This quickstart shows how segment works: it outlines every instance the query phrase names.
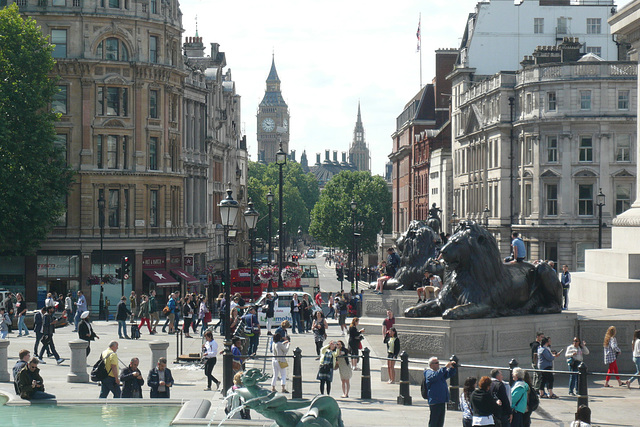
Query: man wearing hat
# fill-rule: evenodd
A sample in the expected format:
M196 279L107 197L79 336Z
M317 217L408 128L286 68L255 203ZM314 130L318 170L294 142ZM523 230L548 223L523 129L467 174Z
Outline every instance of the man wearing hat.
M81 320L78 327L78 332L79 338L88 342L86 350L86 355L88 356L91 350L90 347L90 341L100 338L94 332L90 323L90 311L84 311L81 315Z

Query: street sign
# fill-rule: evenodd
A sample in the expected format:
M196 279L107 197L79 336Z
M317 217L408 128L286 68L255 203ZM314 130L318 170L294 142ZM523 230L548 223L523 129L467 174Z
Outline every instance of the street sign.
M194 257L192 256L185 256L184 259L184 266L193 266L194 264Z
M124 274L123 278L124 280L128 280L130 277L130 275L128 274Z

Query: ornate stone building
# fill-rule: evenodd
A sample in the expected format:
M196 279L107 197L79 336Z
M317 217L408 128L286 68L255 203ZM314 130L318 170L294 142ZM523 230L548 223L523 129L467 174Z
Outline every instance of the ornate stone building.
M52 103L52 109L62 115L56 126L59 142L65 149L68 162L77 174L67 201L67 212L35 255L12 260L0 259L0 276L11 265L7 287L25 292L27 300L41 303L48 290L63 293L83 290L90 302L92 311L97 311L100 295L99 274L107 276L103 295L115 304L121 295L120 282L112 279L124 256L130 257L131 274L125 281L125 295L133 288L139 295L156 286L161 297L165 290L199 282L190 273L219 257L217 247L209 239L217 234L217 203L227 180L235 185L234 197L243 200L245 192L241 179L246 173L246 145L239 133L239 99L229 75L216 71L214 84L208 86L206 75L195 67L186 67L181 49L182 17L177 0L139 2L128 0L19 0L18 4L22 15L33 17L56 46L53 54L57 62L54 71L59 78L59 91ZM104 200L104 223L100 221L99 201ZM225 117L210 104L228 112ZM105 235L101 240L101 224Z
M288 107L282 95L281 88L281 82L278 76L275 65L275 60L273 57L270 71L266 81L266 87L264 96L258 108L257 121L258 160L268 163L275 162L276 153L279 149L279 144L282 143L282 148L285 153L289 153L290 118Z

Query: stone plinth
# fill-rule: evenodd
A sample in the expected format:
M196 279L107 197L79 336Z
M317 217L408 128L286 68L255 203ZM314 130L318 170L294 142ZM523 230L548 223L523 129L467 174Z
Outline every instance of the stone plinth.
M156 340L149 343L149 346L151 350L151 357L152 365L154 368L158 360L162 357L167 358L167 350L170 344L165 341Z
M530 366L530 350L529 343L533 341L537 331L541 331L552 338L553 349L565 349L575 335L577 327L577 313L563 312L558 314L516 316L484 319L452 320L444 320L440 318L411 318L397 317L395 326L401 341L401 348L409 354L411 359L427 359L435 355L442 360L447 360L454 354L464 363L508 365L509 360L516 358L522 366Z
M9 340L4 339L0 339L0 382L10 382L10 376L7 370L8 348L9 344Z
M74 383L88 383L90 378L87 372L87 363L86 350L89 344L87 341L78 339L68 342L71 352L70 371L67 377L67 382Z

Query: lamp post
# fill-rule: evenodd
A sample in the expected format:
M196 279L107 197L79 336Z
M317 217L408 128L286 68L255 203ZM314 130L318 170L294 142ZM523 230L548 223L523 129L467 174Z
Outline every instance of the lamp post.
M598 218L599 216L598 225L598 248L601 249L602 247L602 230L603 226L602 217L602 209L605 204L605 196L602 192L601 187L596 197L597 205L599 209Z
M351 290L354 290L354 280L357 285L356 272L357 264L356 243L356 239L355 222L356 216L357 204L353 198L350 204L350 206L352 213L352 253L350 269L352 268L352 275Z
M452 211L451 218L452 229L451 232L453 234L455 232L457 219L457 215L455 209Z
M105 215L104 211L106 202L101 192L97 201L98 205L98 213L100 233L100 289L99 312L99 319L105 320L104 315L104 277L103 272L104 260L103 243L104 237L105 219Z
M274 196L270 189L267 195L268 215L268 265L271 266L272 264L272 243L273 245L272 236L272 209ZM268 284L268 292L271 293L272 291L272 281L273 280L269 279Z
M227 197L220 202L219 206L222 224L224 228L224 286L226 306L225 335L223 362L223 391L225 394L233 384L233 375L231 345L231 339L230 280L230 260L229 249L230 245L229 236L229 229L235 225L238 209L238 202L232 198L232 191L229 187L227 190Z
M254 208L251 198L248 203L248 208L244 213L244 217L249 231L250 245L250 290L251 300L255 301L254 296L254 281L255 277L254 268L254 246L255 228L258 220L259 214Z
M484 214L484 224L485 228L488 228L488 226L490 210L488 207L488 205L485 205L485 208L483 212Z
M283 220L283 168L287 160L287 154L283 151L281 141L278 152L276 154L276 163L279 167L279 230L280 228L279 238L278 271L278 290L282 290L282 276L284 249L283 241L284 243Z

